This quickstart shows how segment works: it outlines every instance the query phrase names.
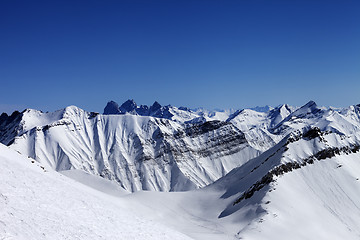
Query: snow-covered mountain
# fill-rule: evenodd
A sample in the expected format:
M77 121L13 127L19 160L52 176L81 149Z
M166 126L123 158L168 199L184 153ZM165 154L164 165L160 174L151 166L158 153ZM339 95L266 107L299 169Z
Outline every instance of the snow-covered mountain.
M162 106L156 102L151 107L139 106L132 100L128 100L119 107L115 102L109 102L105 108L104 115L86 111L73 106L51 113L28 109L21 113L16 112L9 116L3 114L0 118L0 141L14 149L58 171L77 169L114 181L127 190L132 191L145 190L168 191L182 191L204 187L225 175L234 168L240 166L275 145L289 133L308 126L316 126L322 131L330 131L345 135L353 134L359 131L359 106L354 106L344 109L320 109L312 101L297 109L287 105L282 105L265 112L260 112L249 109L239 110L230 115L224 121L211 119L223 119L227 113L211 114L204 110L195 112L186 108L179 108L168 106Z
M21 114L21 121L17 121L17 126L12 128L17 133L15 138L11 139L5 134L2 142L9 145L14 149L43 163L58 171L73 169L79 169L117 182L124 188L131 191L144 190L171 191L183 191L203 187L223 176L234 168L261 153L249 145L242 132L229 122L213 121L193 124L152 117L127 114L123 115L101 115L87 112L74 106L70 106L54 113L43 113L36 110L28 109Z
M73 106L49 114L30 109L0 116L0 141L9 147L0 145L1 182L0 187L0 237L20 239L28 239L30 235L40 239L86 238L103 239L117 234L123 238L143 238L214 239L359 239L360 205L360 105L337 109L333 108L319 108L313 100L298 109L284 104L266 111L244 109L233 112L218 112L211 115L209 111L153 105L143 112L132 100L122 107L112 103L106 107L107 115L88 112ZM100 231L95 218L106 225L104 231ZM118 227L124 219L129 219L126 229ZM135 234L135 226L142 223L142 228L136 228L139 234ZM157 191L186 191L165 193ZM65 233L54 231L60 227ZM91 189L76 182L90 185ZM95 217L101 212L101 219ZM137 190L155 190L143 192Z
M328 131L322 131L317 127L308 127L291 133L273 147L258 157L235 169L209 187L223 191L222 199L233 199L219 215L220 219L234 214L246 217L247 221L239 225L238 236L245 239L345 239L359 239L360 235L359 223L360 219L360 142L359 134L351 135L345 135Z
M168 105L169 106L161 106L156 100L151 106L143 105L138 106L134 100L129 99L120 106L114 101L109 101L104 109L104 115L129 114L143 116L149 116L159 118L163 118L181 122L189 121L190 120L199 117L199 115L186 108L179 108Z
M259 150L264 151L273 146L283 138L292 132L309 126L316 126L322 131L329 131L336 132L343 135L349 135L359 132L360 128L359 114L360 110L360 106L356 105L341 109L323 108L318 107L314 101L310 101L300 108L296 108L286 105L282 105L273 109L268 112L258 112L248 109L240 110L230 116L227 121L231 122L245 134L246 138L251 146Z
M133 99L129 99L119 106L119 104L113 101L108 102L104 109L104 115L120 115L127 114L143 116L150 116L158 118L163 118L183 123L189 121L193 122L208 121L216 120L225 121L233 112L233 110L217 110L211 111L203 108L191 109L184 107L180 107L178 108L170 105L164 106L160 105L156 100L151 106L143 105L138 106Z

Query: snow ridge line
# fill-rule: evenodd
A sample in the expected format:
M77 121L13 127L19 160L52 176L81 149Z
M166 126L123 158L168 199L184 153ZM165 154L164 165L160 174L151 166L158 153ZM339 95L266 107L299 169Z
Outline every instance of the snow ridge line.
M359 143L354 145L345 147L337 148L338 147L327 148L318 152L310 157L303 159L301 165L297 162L289 162L276 167L264 176L241 195L241 197L236 200L233 204L233 206L241 202L242 200L250 198L254 195L255 192L260 190L264 187L272 182L277 181L274 179L274 175L277 177L285 174L294 170L305 166L308 164L314 164L315 159L318 161L328 159L333 157L336 155L346 154L346 155L358 152L360 149Z

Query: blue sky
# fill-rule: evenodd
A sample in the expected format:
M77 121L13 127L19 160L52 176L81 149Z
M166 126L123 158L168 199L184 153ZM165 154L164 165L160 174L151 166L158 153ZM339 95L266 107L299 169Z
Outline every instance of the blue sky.
M46 111L52 111L70 105L75 105L90 111L102 111L107 101L112 100L120 103L132 97L138 104L151 104L156 100L165 105L213 108L239 108L286 103L297 106L305 104L310 99L316 101L319 105L346 106L360 103L360 3L356 1L255 1L170 0L162 1L55 1L27 1L5 0L0 2L0 79L1 83L0 110L10 112L15 109L34 108Z

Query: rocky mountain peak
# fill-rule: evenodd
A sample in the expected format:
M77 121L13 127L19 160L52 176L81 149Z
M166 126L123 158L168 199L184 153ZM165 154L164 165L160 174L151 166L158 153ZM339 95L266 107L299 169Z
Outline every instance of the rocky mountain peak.
M116 102L112 101L109 101L104 109L104 115L116 114L120 114L121 113L119 107L119 106Z
M120 106L119 110L120 108L121 113L131 112L132 111L136 109L137 108L137 104L136 103L133 99L130 99L126 101Z
M150 106L151 111L155 111L159 110L162 106L156 101L155 101L151 107Z

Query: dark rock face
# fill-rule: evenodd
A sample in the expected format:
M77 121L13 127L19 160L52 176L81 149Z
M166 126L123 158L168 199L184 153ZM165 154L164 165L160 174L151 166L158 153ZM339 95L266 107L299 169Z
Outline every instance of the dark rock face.
M119 109L120 109L120 112L124 114L125 113L134 111L137 107L137 105L133 99L129 100L131 99L128 100L121 105Z
M313 127L315 128L312 128L303 134L303 137L310 140L311 139L315 139L313 138L319 137L321 136L321 132L319 128L317 127Z
M90 112L89 116L89 120L90 119L94 118L99 115L99 113L97 112Z
M172 136L165 137L171 141L168 142L175 142L180 145L176 149L174 148L169 149L175 157L177 156L182 157L184 153L188 153L194 156L208 157L212 155L217 157L229 155L236 153L240 151L245 147L249 145L247 141L243 132L236 128L233 124L225 122L217 121L213 121L209 122L206 122L202 124L196 124L187 126L186 128L176 133ZM200 144L196 144L199 148L194 152L194 147L189 145L185 139L190 137L191 141L199 141ZM205 143L200 141L200 139L206 139ZM171 140L168 138L172 138Z
M155 112L161 108L162 107L156 100L150 108L150 112Z
M4 112L4 114L3 112L0 116L0 124L5 121L9 118L8 114Z
M104 115L117 114L124 114L128 113L136 115L145 116L149 116L161 118L171 119L173 115L169 110L170 110L170 106L162 106L156 101L154 102L152 106L142 105L138 106L135 101L131 99L132 100L129 99L120 106L115 102L113 101L108 102L108 103L104 110Z
M149 112L149 107L146 105L142 105L136 109L136 113L141 116L148 116Z
M208 132L213 131L222 127L226 125L231 125L231 123L218 121L208 121L210 122L205 122L201 124L197 125L194 125L185 129L185 131L186 135L192 137L196 136L201 135Z
M6 145L10 145L13 141L14 139L21 127L20 124L22 117L23 114L18 111L14 111L9 117L6 113L1 114L0 119L0 142Z
M149 111L148 116L151 116L161 118L171 119L173 116L170 111L170 106L161 106L156 100L153 105L150 107Z
M120 114L121 112L117 103L113 101L109 101L104 109L104 115L116 114Z

